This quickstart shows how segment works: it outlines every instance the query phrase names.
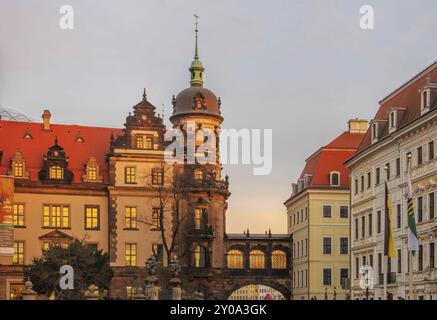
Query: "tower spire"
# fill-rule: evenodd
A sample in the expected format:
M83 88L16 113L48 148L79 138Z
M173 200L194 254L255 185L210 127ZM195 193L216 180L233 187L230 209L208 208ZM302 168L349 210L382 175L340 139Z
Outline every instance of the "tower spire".
M194 14L195 22L195 52L194 59L189 69L191 74L191 86L203 86L203 74L204 68L200 60L198 50L198 19L200 18L198 15Z

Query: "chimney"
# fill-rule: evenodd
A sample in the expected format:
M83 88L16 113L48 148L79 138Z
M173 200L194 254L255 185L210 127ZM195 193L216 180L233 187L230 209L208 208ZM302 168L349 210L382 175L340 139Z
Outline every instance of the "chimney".
M44 110L42 117L43 121L43 131L50 131L50 124L51 114L49 110Z
M356 118L348 121L349 131L349 133L356 134L364 134L367 132L368 126L368 121L366 120Z

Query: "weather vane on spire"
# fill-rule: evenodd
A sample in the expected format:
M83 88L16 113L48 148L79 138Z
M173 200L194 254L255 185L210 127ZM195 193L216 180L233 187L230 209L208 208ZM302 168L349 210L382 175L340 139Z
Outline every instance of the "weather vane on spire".
M200 17L196 14L194 14L195 22L195 26L196 26L195 31L197 34L198 30L198 21Z

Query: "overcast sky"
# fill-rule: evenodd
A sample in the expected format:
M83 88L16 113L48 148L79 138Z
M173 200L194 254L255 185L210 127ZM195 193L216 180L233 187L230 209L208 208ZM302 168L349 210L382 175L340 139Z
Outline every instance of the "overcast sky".
M281 0L188 0L180 1L158 0L0 0L0 106L15 108L39 121L44 107L50 109L53 122L101 126L121 127L131 107L141 99L142 88L147 87L149 100L159 108L164 103L166 116L171 113L171 96L189 85L188 67L193 57L193 13L200 15L200 55L205 68L205 85L222 98L223 127L273 129L273 172L267 176L253 176L251 166L225 166L224 172L230 175L231 193L227 218L228 232L241 232L248 226L252 232L263 232L270 227L273 232L286 232L286 211L283 203L290 194L290 187L300 173L308 156L347 128L348 119L356 117L370 119L377 111L378 101L436 59L437 2L426 0L404 1L399 0L369 1L304 0L300 1ZM59 8L67 3L75 9L75 30L59 29ZM360 30L360 6L371 4L375 11L375 30Z

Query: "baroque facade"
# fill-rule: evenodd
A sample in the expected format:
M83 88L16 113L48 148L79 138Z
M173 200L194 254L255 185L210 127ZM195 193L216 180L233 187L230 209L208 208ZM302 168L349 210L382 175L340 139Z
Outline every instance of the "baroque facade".
M347 299L349 295L347 285L349 274L349 173L342 163L355 153L362 140L367 129L367 121L355 119L348 122L349 130L341 134L328 144L318 150L306 160L306 165L297 182L292 185L292 193L290 197L284 204L287 208L288 230L293 239L293 256L292 260L293 280L293 299L297 300L322 299Z
M419 299L434 300L437 295L437 270L435 266L435 251L437 231L435 202L437 174L437 157L435 151L437 135L437 63L434 63L383 99L366 135L356 155L347 161L346 165L351 171L351 179L353 186L351 192L351 235L352 239L351 256L352 278L352 299L363 299L367 295L360 285L360 268L365 265L374 267L373 287L369 291L369 299ZM408 246L407 195L409 166L411 169L414 209L420 246L412 260L412 271L413 297L409 297L409 271ZM386 181L392 202L392 223L397 256L388 260L384 268L384 239L385 194L384 187ZM384 297L383 276L384 269L387 276L387 297Z
M149 256L154 254L165 267L169 259L166 255L164 239L176 236L174 251L183 267L184 288L187 292L200 291L207 298L226 299L235 290L246 284L266 284L278 289L286 298L290 298L290 275L291 239L289 235L251 235L247 233L239 235L226 235L226 220L227 200L230 195L228 177L223 178L218 139L208 150L195 151L204 153L213 152L217 155L215 162L202 165L186 161L189 147L185 141L182 145L185 155L183 161L168 165L165 160L167 142L163 139L167 130L162 117L157 115L144 90L142 99L129 113L122 129L53 124L49 110L44 110L42 123L0 120L0 175L13 177L15 195L13 205L14 227L13 241L14 251L11 261L0 266L0 298L15 298L23 286L22 269L51 245L67 245L74 239L79 239L96 248L109 253L111 266L114 271L110 292L112 298L128 298L140 279L144 279L144 266ZM211 91L203 86L204 68L199 58L196 31L195 57L190 67L190 86L172 98L173 112L170 118L173 128L182 131L185 138L192 132L212 132L218 137L223 119L221 112L221 100ZM177 175L182 196L178 202L173 197L166 205L162 205L162 187L175 182ZM172 207L170 215L164 213ZM175 206L178 214L175 219Z

